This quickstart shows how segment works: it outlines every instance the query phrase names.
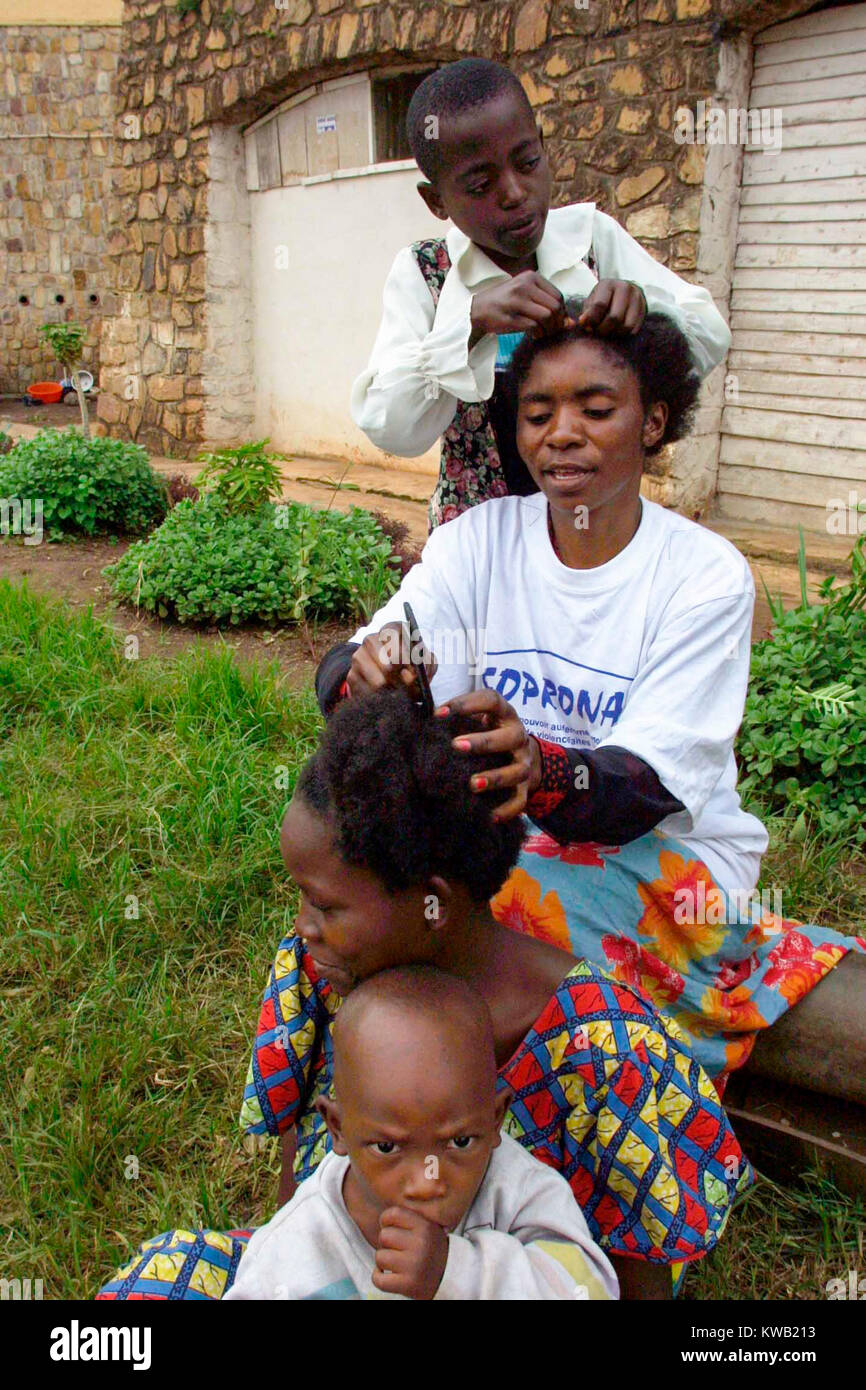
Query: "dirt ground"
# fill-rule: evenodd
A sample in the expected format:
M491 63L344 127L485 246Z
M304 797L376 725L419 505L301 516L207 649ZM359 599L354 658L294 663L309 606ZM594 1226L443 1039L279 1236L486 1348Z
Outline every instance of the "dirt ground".
M130 541L88 540L27 546L18 538L0 539L0 576L16 579L24 577L35 591L56 595L79 609L89 606L124 635L136 634L142 659L155 654L171 657L196 644L233 649L242 661L276 661L289 688L298 689L311 684L320 659L331 646L350 637L358 624L327 623L277 628L257 625L218 629L167 622L112 600L102 568L120 558Z
M52 427L61 428L70 425L80 424L80 414L76 397L71 393L66 399L74 402L74 406L63 403L31 407L24 404L24 399L3 398L0 402L0 416L3 420L18 424L32 425L38 428ZM88 400L91 416L95 415L96 400L88 395Z

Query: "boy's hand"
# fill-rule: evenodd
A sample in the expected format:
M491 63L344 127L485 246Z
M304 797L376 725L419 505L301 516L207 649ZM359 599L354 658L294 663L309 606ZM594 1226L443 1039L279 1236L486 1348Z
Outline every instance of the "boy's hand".
M417 677L410 662L408 628L402 623L392 623L384 626L378 633L367 636L361 646L353 653L351 665L346 679L350 694L356 696L387 687L396 688L405 687L414 698L420 699ZM432 654L425 650L414 654L423 660L430 680L436 672L437 664Z
M647 312L647 304L642 288L631 282L607 279L599 281L587 298L578 322L581 327L603 336L624 332L635 333L640 329Z
M448 1237L445 1229L416 1213L400 1207L392 1207L383 1211L380 1217L379 1243L376 1253L376 1269L371 1277L374 1286L384 1292L403 1295L414 1300L432 1300L440 1285L448 1259Z
M494 334L529 331L542 334L558 331L566 322L564 300L560 291L536 271L524 271L506 281L473 295L470 314L472 328L469 342L470 350L487 334Z

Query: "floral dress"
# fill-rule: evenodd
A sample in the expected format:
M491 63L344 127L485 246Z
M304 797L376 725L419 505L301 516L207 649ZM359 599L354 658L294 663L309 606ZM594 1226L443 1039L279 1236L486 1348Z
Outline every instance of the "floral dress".
M518 864L490 905L496 918L509 927L558 946L609 970L621 983L642 991L687 1040L696 1058L721 1087L721 1078L747 1062L759 1034L805 997L850 951L866 952L866 939L781 917L774 893L728 894L715 884L709 868L682 842L655 829L624 845L608 846L589 842L561 844L530 821Z
M507 496L508 490L487 403L458 402L454 418L442 437L439 480L429 505L428 518L431 529L452 519L470 507L494 497ZM414 243L411 249L429 289L435 307L450 266L450 259L444 238L431 238Z

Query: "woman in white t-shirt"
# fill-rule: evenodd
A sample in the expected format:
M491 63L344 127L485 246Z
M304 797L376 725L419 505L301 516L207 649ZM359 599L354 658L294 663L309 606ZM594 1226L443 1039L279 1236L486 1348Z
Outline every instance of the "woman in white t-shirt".
M747 562L726 540L639 495L646 459L687 432L700 386L686 339L672 320L652 312L635 335L602 339L577 328L581 302L568 300L565 329L546 338L525 337L513 356L510 385L517 398L517 443L539 492L488 501L436 530L398 592L350 642L327 653L316 677L319 701L326 714L340 698L389 684L418 688L403 637L404 602L410 602L428 653L436 705L485 714L490 731L464 739L465 749L502 751L503 766L475 783L477 792L509 785L514 795L499 815L526 814L531 823L518 866L492 904L498 919L607 967L623 982L640 988L689 1034L695 1055L718 1078L747 1061L758 1033L800 1000L852 950L866 951L865 941L783 920L754 891L768 837L760 821L740 807L733 750L748 682L754 588ZM860 959L848 963L854 988L863 985Z

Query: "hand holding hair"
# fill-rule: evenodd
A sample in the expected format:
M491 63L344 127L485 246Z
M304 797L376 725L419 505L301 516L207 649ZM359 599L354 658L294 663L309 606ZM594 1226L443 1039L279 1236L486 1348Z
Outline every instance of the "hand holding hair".
M470 312L472 328L470 341L473 345L487 334L530 331L542 334L557 331L563 326L565 310L563 296L557 288L536 271L525 271L472 296Z
M414 699L419 700L421 695L417 676L411 663L407 629L403 623L388 623L376 633L367 636L352 656L352 661L346 679L350 695L357 696L386 688L405 688ZM420 655L431 680L438 666L435 657L425 649Z
M647 312L646 298L640 286L632 282L610 279L601 279L588 296L578 322L579 326L602 336L626 332L635 334L642 325Z
M539 744L527 731L515 709L495 691L482 689L455 698L435 712L440 716L449 712L480 715L486 724L486 731L462 735L453 740L453 746L462 753L503 753L503 765L472 777L469 783L473 791L480 792L503 788L513 788L513 795L492 813L493 819L499 821L509 820L523 813L529 800L540 784L542 772Z

